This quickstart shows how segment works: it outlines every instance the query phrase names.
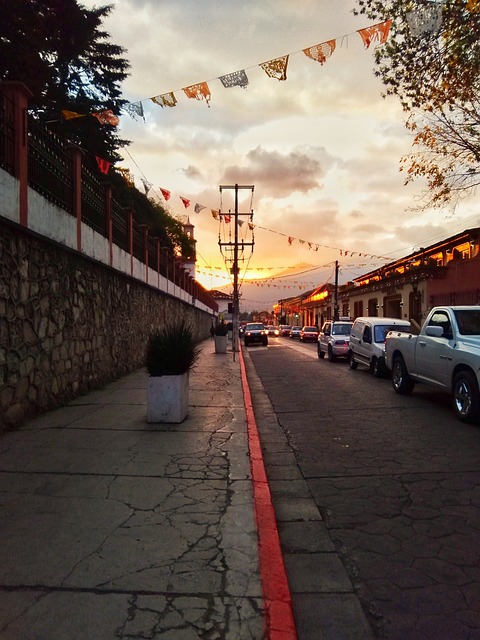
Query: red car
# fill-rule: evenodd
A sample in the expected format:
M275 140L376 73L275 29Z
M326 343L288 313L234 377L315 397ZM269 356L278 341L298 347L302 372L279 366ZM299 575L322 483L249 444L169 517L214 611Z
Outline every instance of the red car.
M304 342L317 342L319 334L318 328L314 326L305 326L301 329L299 339Z

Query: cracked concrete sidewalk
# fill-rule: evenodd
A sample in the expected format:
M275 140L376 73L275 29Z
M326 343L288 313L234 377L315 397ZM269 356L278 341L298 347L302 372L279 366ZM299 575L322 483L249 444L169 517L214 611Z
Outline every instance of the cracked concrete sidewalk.
M205 341L199 363L190 378L190 414L181 425L153 425L146 422L147 373L135 372L31 421L0 439L0 637L4 640L108 640L112 639L213 640L258 640L264 637L263 605L258 565L257 535L255 527L246 423L239 364L231 354L214 354L214 341Z

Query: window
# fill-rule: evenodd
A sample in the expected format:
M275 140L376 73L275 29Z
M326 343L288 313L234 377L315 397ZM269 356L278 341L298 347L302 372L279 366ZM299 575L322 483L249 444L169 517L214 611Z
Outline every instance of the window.
M433 315L429 322L429 326L437 326L442 327L443 331L442 337L447 337L447 338L452 336L452 330L450 320L448 314L444 311L440 310Z

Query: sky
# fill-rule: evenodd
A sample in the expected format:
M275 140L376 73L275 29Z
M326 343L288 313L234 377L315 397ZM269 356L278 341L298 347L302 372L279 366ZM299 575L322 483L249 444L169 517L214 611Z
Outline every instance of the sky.
M211 210L234 211L234 191L219 186L255 186L239 190L239 213L253 213L253 218L240 215L239 239L254 244L252 253L247 243L240 255L240 282L254 281L257 289L256 308L334 279L334 262L338 259L342 283L420 248L480 223L475 197L442 210L418 211L424 182L405 186L399 160L411 152L411 134L404 128L405 116L396 97L383 98L384 87L374 73L374 43L367 50L357 31L373 25L365 16L353 16L353 0L118 0L104 25L114 43L123 46L131 66L129 78L122 85L124 98L133 104L141 103L145 119L122 114L119 134L133 142L124 153L122 167L129 168L140 190L144 181L151 185L149 195L160 200L174 217L191 219L197 244L197 280L208 288L231 287L231 250L225 260L218 243L234 241L234 224L216 221ZM323 65L305 55L303 49L335 39L335 50ZM288 55L287 80L269 77L260 64ZM249 82L247 87L224 87L218 77L244 69ZM212 97L209 102L188 98L182 89L206 81ZM159 107L150 98L173 92L178 103L173 107ZM171 192L167 202L159 188ZM99 3L83 0L89 8ZM198 203L202 208L199 214L193 210ZM188 209L181 198L190 200Z

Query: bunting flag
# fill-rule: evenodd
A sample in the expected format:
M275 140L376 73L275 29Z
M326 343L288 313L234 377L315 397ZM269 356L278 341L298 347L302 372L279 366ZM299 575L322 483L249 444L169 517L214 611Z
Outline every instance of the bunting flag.
M279 81L283 81L287 79L287 75L286 75L289 57L289 54L276 59L268 61L259 65L266 73L270 77L278 79Z
M184 92L188 98L200 100L205 99L208 106L211 98L211 94L207 82L202 82L197 84L196 84L183 88Z
M379 44L385 44L386 40L387 40L392 20L388 20L384 22L357 31L361 37L363 41L365 49L369 48L370 44L377 42Z
M141 117L145 122L144 112L142 102L137 102L135 103L128 103L123 107L126 112L134 119Z
M222 216L225 223L230 223L231 220L231 216L226 214Z
M152 97L151 100L162 107L173 107L177 104L177 100L173 92L168 92L155 97Z
M179 196L185 208L188 208L190 205L190 200L185 198L181 196Z
M198 203L196 203L194 208L194 212L198 214L200 214L201 211L206 208L205 206Z
M211 209L211 213L213 218L216 219L218 219L219 215L217 211L213 209Z
M98 156L95 156L98 167L100 171L104 174L108 174L111 164L112 163Z
M91 115L95 117L102 125L106 124L114 126L118 126L120 121L118 117L114 114L112 110L104 110L97 112L93 112Z
M219 78L225 88L237 86L244 88L248 86L249 82L248 78L246 74L245 70L241 70L222 76Z
M411 32L413 36L418 37L425 33L432 33L438 31L442 24L443 8L443 4L431 5L417 8L407 13L407 21Z
M148 194L153 185L149 182L142 178L142 182L144 187L145 195L148 196Z
M85 117L85 114L82 114L75 112L67 110L62 110L62 115L65 120L69 120L81 117Z
M290 244L291 246L294 240L294 238L289 236L288 239L289 246Z
M248 223L249 230L253 231L255 227L255 225L251 223Z
M160 187L160 192L161 190L162 195L166 201L168 201L171 195L171 192L167 190Z
M306 56L318 62L323 65L326 62L327 58L331 56L335 50L336 46L336 40L330 40L330 41L319 44L316 45L303 50Z
M238 220L238 224L241 228L243 226L244 222L243 220Z

